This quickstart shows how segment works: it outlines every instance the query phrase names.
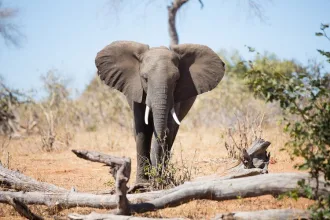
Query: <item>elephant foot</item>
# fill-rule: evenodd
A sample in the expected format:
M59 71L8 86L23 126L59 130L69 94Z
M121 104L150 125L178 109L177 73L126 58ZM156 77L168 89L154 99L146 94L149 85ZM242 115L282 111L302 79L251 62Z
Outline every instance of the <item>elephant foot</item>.
M146 182L144 183L137 183L130 187L127 192L129 194L138 193L147 192L151 191L150 185L151 184Z

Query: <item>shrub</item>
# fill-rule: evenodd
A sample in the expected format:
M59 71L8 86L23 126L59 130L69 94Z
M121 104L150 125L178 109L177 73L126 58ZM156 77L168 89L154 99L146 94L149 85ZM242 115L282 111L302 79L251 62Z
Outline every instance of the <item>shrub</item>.
M289 133L291 139L287 144L289 152L294 156L304 158L304 162L297 165L298 169L308 170L312 177L316 179L318 185L319 176L324 176L327 185L330 185L330 163L329 159L330 151L330 74L323 72L321 69L311 65L305 68L293 68L294 71L287 72L274 68L263 69L258 67L255 63L251 63L251 69L247 72L246 77L248 84L251 88L256 96L261 97L268 102L279 102L280 106L284 113L285 127L285 131ZM318 194L318 186L316 190L312 193L314 198L318 198L317 204L312 207L313 213L313 218L320 219L330 218L330 197ZM321 28L321 32L316 33L317 36L325 36L330 41L325 31L330 26L322 23ZM330 64L330 53L322 50L318 50L320 54L326 57ZM301 182L300 185L304 187L305 191L309 192L309 186ZM271 62L265 59L264 61L271 67Z

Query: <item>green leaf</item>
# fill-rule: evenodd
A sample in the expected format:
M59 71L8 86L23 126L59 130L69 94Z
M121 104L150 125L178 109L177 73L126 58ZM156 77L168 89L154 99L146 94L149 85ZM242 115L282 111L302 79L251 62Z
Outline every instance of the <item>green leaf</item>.
M298 168L300 170L306 170L310 168L308 164L304 163L306 164L299 165Z
M315 35L318 36L324 36L324 34L320 32L316 32Z
M325 30L325 29L329 28L329 24L321 24L320 30L321 28L321 30Z
M255 48L248 46L244 45L248 48L249 52L255 52Z

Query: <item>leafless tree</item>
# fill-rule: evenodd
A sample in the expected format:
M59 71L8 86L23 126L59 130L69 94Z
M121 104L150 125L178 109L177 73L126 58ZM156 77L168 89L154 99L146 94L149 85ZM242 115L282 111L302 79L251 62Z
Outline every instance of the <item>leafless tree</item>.
M7 45L11 44L17 47L20 46L20 40L22 39L23 35L20 30L18 25L13 22L13 21L17 16L19 11L15 8L7 8L3 6L3 2L0 0L0 34L1 36L4 40Z
M21 127L20 122L20 118L17 109L18 105L21 103L20 99L23 95L17 91L10 89L5 85L2 77L0 75L0 134L14 134L14 136L19 136L20 131ZM20 45L20 40L23 36L19 29L18 25L13 22L18 13L18 9L12 8L7 8L3 6L2 0L0 0L0 35L3 39L6 44L9 45L11 44L17 47Z
M26 129L20 123L20 116L18 110L18 106L24 103L27 97L23 94L16 90L11 89L6 86L1 76L0 77L0 135L5 135L9 134L15 136L13 137L20 136L21 129Z
M168 30L170 38L170 45L175 45L179 43L179 37L178 32L176 28L176 16L181 7L187 3L193 0L170 0L170 2L171 3L167 6L168 14ZM247 4L249 12L251 15L256 17L262 21L264 22L267 18L265 15L265 10L263 5L271 0L247 0ZM130 2L127 0L108 0L108 4L112 11L117 15L118 12L123 9L125 3ZM147 6L157 2L154 0L142 0L139 4L143 3ZM204 4L203 0L198 0L200 4L202 10L204 6ZM168 0L164 2L169 2ZM240 3L240 1L237 2Z

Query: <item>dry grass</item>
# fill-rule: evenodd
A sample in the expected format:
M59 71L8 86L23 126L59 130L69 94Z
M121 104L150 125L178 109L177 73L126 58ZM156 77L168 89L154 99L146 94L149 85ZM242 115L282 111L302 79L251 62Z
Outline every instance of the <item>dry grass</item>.
M66 96L53 104L50 110L54 115L54 126L55 140L51 153L43 150L43 136L41 131L47 127L47 121L40 108L35 105L22 106L21 113L22 124L31 119L39 121L36 130L22 139L13 139L8 142L6 137L0 137L0 159L4 165L12 169L16 169L38 180L48 182L69 189L73 187L82 192L94 192L106 190L112 187L113 181L106 168L101 164L89 162L78 158L72 153L70 149L85 149L98 151L112 155L130 157L133 164L130 184L134 183L136 168L136 151L131 126L132 116L124 97L114 90L110 90L96 78L79 98L72 100ZM262 126L262 138L272 143L268 150L271 154L271 163L269 167L269 172L296 172L287 153L280 150L287 140L276 120L280 117L278 109L272 105L267 105L263 101L254 99L242 82L226 77L214 91L200 96L187 116L183 121L174 145L172 162L179 162L197 172L192 172L192 179L200 176L216 174L224 174L226 170L235 164L236 160L229 158L224 144L228 139L228 129L237 127L236 121L248 118L252 123L260 114L264 116ZM271 196L262 196L260 197L217 202L213 201L193 201L175 208L169 208L155 212L142 214L143 216L158 217L185 217L197 219L209 218L220 212L253 210L275 208L295 208L304 209L313 202L306 199L295 201L291 199L286 199L279 201ZM21 219L13 209L6 205L0 204L0 219ZM71 212L88 213L93 209L83 208L75 208L57 213L63 216ZM31 206L34 212L52 218L43 206ZM60 85L53 90L58 94L59 87L64 95L67 90ZM241 140L240 132L231 134L235 140ZM41 104L47 104L47 98ZM101 213L106 210L96 210ZM254 127L247 124L249 129Z
M133 166L131 184L134 180L136 165L136 153L134 141L130 131L115 124L105 128L100 129L96 132L83 132L77 133L71 143L70 148L64 148L51 153L41 152L41 141L39 136L30 136L25 139L11 141L1 152L0 159L5 162L8 152L10 156L10 168L18 170L41 181L49 182L70 189L73 185L78 191L95 192L111 188L112 178L108 173L108 169L100 164L89 162L78 158L69 150L74 149L86 149L98 151L113 155L131 157ZM225 139L220 135L226 131L206 128L200 128L192 131L180 130L173 148L174 152L173 160L183 161L201 172L193 173L194 177L215 174L221 174L235 162L228 157L224 145ZM214 201L193 201L175 208L170 208L151 213L142 214L143 216L162 217L172 217L176 216L198 219L211 217L220 212L253 210L275 208L296 208L305 209L312 202L306 199L295 201L291 199L278 200L270 196L261 196L261 197L218 202ZM294 172L293 163L285 152L279 151L288 138L277 128L269 128L264 130L264 138L272 143L269 149L272 156L277 162L269 166L269 172ZM16 219L20 218L12 208L6 205L0 205L0 219ZM70 212L89 213L92 209L77 208L60 212L58 215L64 215ZM39 206L33 206L33 210L37 213L47 216L46 208ZM0 141L4 141L3 137Z

